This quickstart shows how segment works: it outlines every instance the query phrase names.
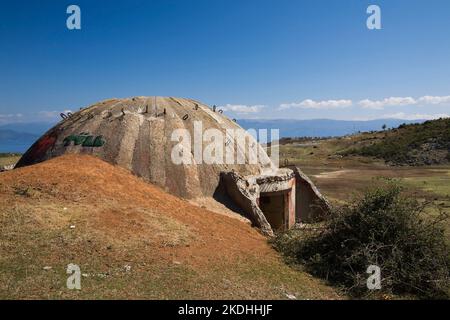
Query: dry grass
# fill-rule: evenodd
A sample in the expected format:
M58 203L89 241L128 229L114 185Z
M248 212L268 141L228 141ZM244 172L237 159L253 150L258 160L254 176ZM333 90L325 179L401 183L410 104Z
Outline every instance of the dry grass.
M93 299L286 299L286 294L293 294L300 298L313 298L340 299L336 291L305 273L296 271L285 265L263 236L245 222L194 206L183 200L167 194L157 187L145 183L126 171L89 156L68 155L36 165L0 174L0 299L72 298ZM81 292L66 289L66 269L69 262L79 265L83 274Z
M0 154L0 167L9 165L16 164L20 158L20 155L14 155L4 154Z
M382 139L385 133L380 132L318 141L315 148L311 146L303 146L287 145L281 146L281 154L285 156L291 156L289 162L299 164L303 171L308 174L324 195L335 204L343 204L352 199L354 195L361 194L367 187L379 184L379 177L395 179L399 179L400 183L406 188L406 192L411 196L421 201L431 203L425 212L431 215L435 215L441 210L450 212L450 166L445 166L407 167L409 166L398 167L388 166L384 162L373 158L354 156L342 157L338 155L339 152L353 146L362 146ZM447 229L447 236L450 242L450 222ZM283 157L280 162L283 163Z

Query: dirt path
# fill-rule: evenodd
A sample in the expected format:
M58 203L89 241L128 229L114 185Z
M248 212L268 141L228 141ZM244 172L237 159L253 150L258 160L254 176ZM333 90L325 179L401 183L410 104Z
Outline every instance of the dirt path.
M340 177L340 176L358 171L356 170L344 169L342 170L333 171L327 172L323 172L313 176L316 178L320 179L324 179L331 178L331 179Z

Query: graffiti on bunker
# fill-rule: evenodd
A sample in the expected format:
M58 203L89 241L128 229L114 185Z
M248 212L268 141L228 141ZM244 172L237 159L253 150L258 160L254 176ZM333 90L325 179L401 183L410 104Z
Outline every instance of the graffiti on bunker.
M100 147L104 145L106 143L102 135L94 137L88 133L83 132L78 135L70 135L64 139L64 146L69 146L73 143L74 146L80 145L84 147Z

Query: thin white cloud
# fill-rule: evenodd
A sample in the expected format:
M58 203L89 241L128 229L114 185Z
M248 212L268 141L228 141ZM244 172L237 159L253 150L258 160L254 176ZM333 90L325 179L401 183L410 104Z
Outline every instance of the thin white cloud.
M19 113L15 114L0 114L0 119L4 119L17 118L21 118L23 115Z
M12 123L22 123L43 122L54 122L60 119L60 113L62 112L67 113L72 111L70 110L65 110L63 111L42 111L24 114L20 113L14 114L0 114L0 125Z
M229 111L233 112L237 114L248 114L257 113L261 111L262 109L266 107L267 106L261 105L250 105L252 106L246 105L237 105L227 104L224 106L218 107L224 111Z
M18 122L22 120L23 116L23 114L19 113L15 114L0 114L0 125L3 124Z
M367 99L359 101L359 105L363 108L370 109L381 110L389 106L400 106L413 105L417 103L417 102L414 98L410 97L389 97L391 98L386 98L382 100L375 101Z
M367 99L359 101L358 105L366 109L384 110L387 107L403 106L420 105L429 105L450 104L450 96L422 96L421 98L415 99L411 97L392 97L386 98L382 100L373 100Z
M285 103L280 105L278 109L283 110L292 108L309 109L320 109L324 110L329 109L337 109L346 108L352 106L352 100L333 100L315 101L310 99L306 99L301 102L297 103Z
M37 113L37 117L44 119L53 120L51 119L59 118L61 113L67 113L72 111L70 110L66 110L62 111L41 111Z
M37 113L40 117L47 118L52 118L56 117L59 113L56 111L41 111Z
M449 114L417 114L419 113L411 114L407 114L403 112L397 112L399 113L389 114L382 115L381 118L392 119L413 120L430 120L442 118L449 118L450 116Z
M418 99L418 101L419 103L429 105L446 104L450 104L450 96L424 96Z

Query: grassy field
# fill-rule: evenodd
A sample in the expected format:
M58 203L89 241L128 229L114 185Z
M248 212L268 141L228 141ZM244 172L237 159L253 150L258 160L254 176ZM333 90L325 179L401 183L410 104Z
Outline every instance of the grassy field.
M379 177L397 179L404 187L407 194L420 200L428 202L427 213L434 214L442 210L450 213L450 166L424 166L420 167L398 166L389 166L382 160L370 157L354 156L340 156L341 151L371 140L385 133L368 134L323 140L307 140L300 143L295 142L282 145L280 149L280 163L296 164L313 180L321 191L326 196L335 204L343 204L350 201L368 187L379 182ZM447 227L450 240L450 220Z
M21 156L20 154L4 153L0 153L0 167L17 163Z

